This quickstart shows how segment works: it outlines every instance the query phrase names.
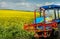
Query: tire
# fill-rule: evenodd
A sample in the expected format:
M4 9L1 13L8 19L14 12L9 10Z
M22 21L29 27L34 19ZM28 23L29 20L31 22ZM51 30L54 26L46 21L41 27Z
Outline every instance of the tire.
M57 39L59 36L59 32L57 31L55 31L55 33L54 37Z
M57 31L54 32L54 37L58 37L59 36L59 32Z
M51 39L57 39L59 35L59 32L54 30L53 28L50 38Z

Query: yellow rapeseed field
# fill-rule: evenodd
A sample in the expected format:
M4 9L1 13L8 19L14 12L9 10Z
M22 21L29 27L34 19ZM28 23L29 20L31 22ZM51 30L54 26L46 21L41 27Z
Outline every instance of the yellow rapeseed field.
M23 11L13 10L0 10L0 17L34 17L34 12ZM37 15L38 15L38 14L37 13Z
M9 27L10 25L9 25L11 22L11 25L15 25L17 24L17 26L23 26L25 24L23 23L28 23L28 24L33 22L34 20L34 12L25 11L19 10L20 11L16 10L0 10L0 21L4 21L2 22L4 22L3 25L6 26L7 26L7 22ZM0 22L1 26L3 24ZM39 15L39 13L36 14Z
M24 30L23 29L24 23L25 23L29 24L34 22L34 12L25 11L19 10L0 10L0 39L31 39L31 36L29 36L33 34L31 32L30 34ZM39 15L38 12L37 15Z

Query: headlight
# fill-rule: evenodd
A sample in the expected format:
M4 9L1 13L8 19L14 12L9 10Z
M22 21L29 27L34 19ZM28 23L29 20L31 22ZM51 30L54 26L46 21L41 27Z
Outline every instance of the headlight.
M51 26L46 26L46 30L51 30L52 29Z
M39 30L43 30L43 26L37 26L38 31Z

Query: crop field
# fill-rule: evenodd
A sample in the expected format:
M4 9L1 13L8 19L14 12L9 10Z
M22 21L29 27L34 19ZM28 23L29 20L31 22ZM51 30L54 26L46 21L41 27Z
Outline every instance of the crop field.
M0 10L0 39L32 39L30 38L34 35L33 34L32 32L28 32L23 30L24 23L29 23L27 24L33 23L34 19L34 12L24 11L12 10ZM38 12L37 15L39 16Z

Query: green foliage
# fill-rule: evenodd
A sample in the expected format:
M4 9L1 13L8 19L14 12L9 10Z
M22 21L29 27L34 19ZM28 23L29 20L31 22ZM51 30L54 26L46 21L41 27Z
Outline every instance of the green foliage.
M31 39L33 35L33 33L25 31L22 29L23 27L24 22L26 21L27 23L28 19L27 21L22 19L22 18L15 17L7 18L1 18L0 16L0 39ZM31 20L29 23L32 22Z

